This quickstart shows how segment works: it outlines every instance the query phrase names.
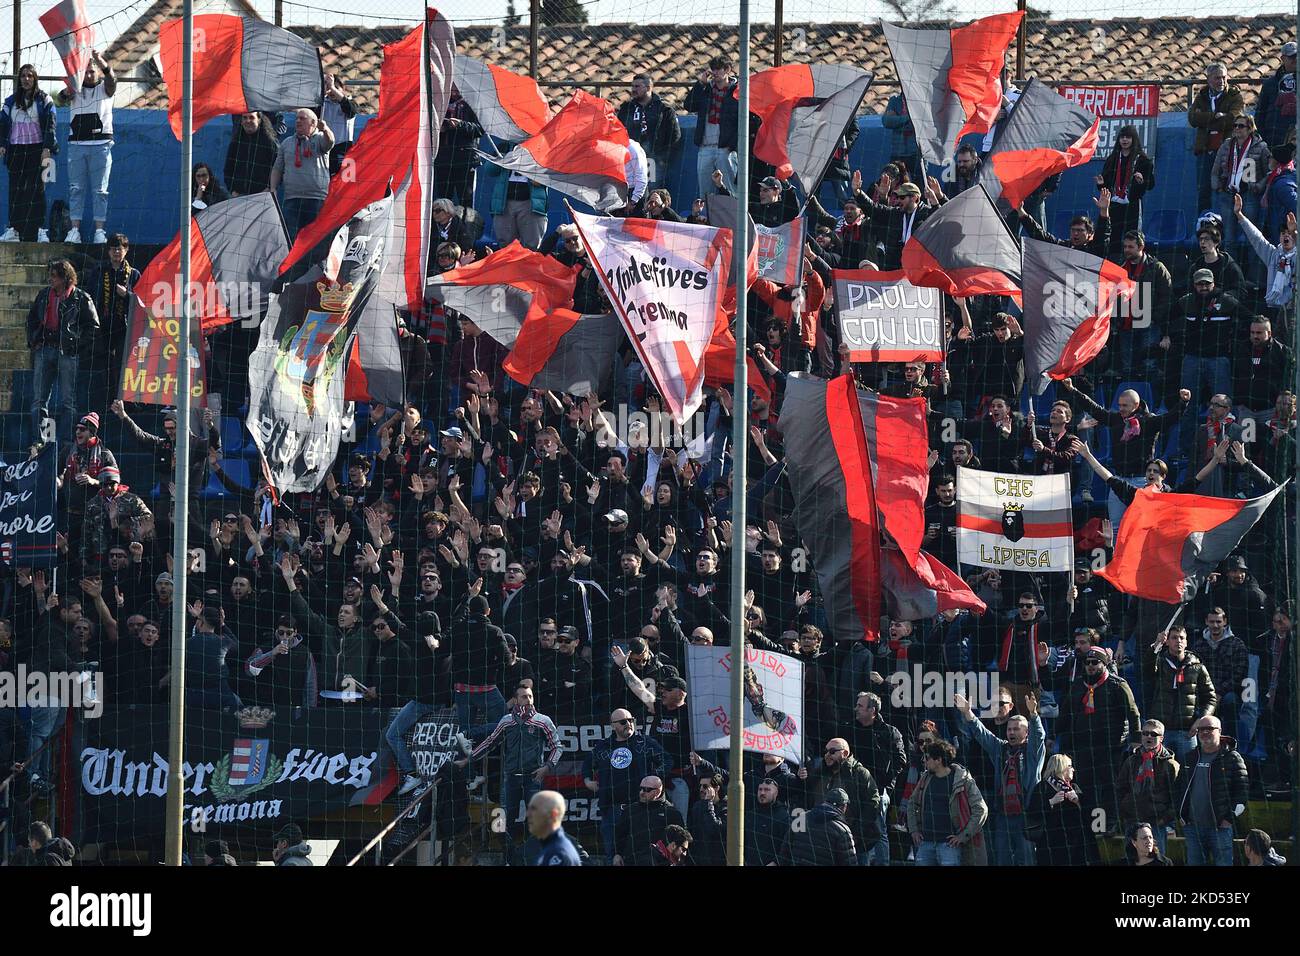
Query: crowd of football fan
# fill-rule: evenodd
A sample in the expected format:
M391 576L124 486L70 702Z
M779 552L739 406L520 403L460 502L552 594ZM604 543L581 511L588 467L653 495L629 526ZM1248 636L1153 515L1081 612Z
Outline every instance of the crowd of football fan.
M470 791L506 806L512 841L521 799L535 836L553 834L563 808L541 790L561 755L555 725L609 724L610 735L587 755L583 777L599 810L601 853L615 865L719 864L725 857L727 771L745 774L747 863L1087 864L1099 861L1102 838L1121 833L1129 861L1164 863L1168 837L1181 833L1187 862L1231 865L1250 801L1289 791L1296 711L1287 504L1280 500L1171 628L1171 606L1124 597L1095 576L1135 487L1252 497L1292 476L1295 448L1294 354L1286 345L1295 271L1294 42L1250 117L1221 65L1213 64L1191 110L1202 215L1193 256L1156 255L1140 233L1142 197L1158 175L1134 128L1125 128L1097 178L1096 206L1059 241L1043 230L1046 183L1008 220L1032 236L1113 257L1140 286L1150 321L1119 316L1104 354L1036 403L1025 397L1021 325L1009 299L947 300L947 358L943 364L874 365L850 363L833 314L831 268L898 268L904 238L937 207L973 183L992 136L963 146L945 180L924 176L901 95L886 106L892 162L867 178L848 164L857 124L849 126L822 190L839 214L810 199L803 288L761 282L749 293L750 339L766 397L708 389L700 442L627 423L628 410L659 414L662 405L629 346L615 358L610 387L597 396L539 393L512 382L500 369L507 351L468 319L433 303L401 322L408 405L362 408L330 478L317 493L277 500L265 484L231 477L231 431L211 412L200 435L180 436L174 415L149 432L112 395L133 271L126 236L111 235L103 271L81 291L70 263L56 262L27 322L39 376L32 426L40 427L55 380L82 377L84 391L65 388L63 413L76 438L61 452L58 574L19 568L13 578L0 662L57 672L99 661L110 711L158 708L166 701L174 582L170 553L173 461L179 443L190 459L192 569L188 580L187 705L202 708L379 708L394 715L387 734L406 798L424 792L403 735L435 707L455 707L467 747L439 782L450 828L465 841ZM825 633L811 542L793 526L780 419L785 374L855 375L862 388L928 399L931 477L925 548L956 568L955 468L1073 475L1077 564L1072 575L963 569L989 611L887 622L876 645ZM804 663L803 765L752 754L740 769L691 747L684 646L728 644L736 605L751 647L795 655ZM585 257L572 224L548 231L544 187L475 158L482 132L469 105L454 93L442 130L430 272L443 272L492 254L473 196L486 200L497 246L515 239L573 265ZM292 231L314 218L356 111L340 83L329 82L334 127L305 110L279 148L269 119L239 117L221 183L205 163L195 173L196 204L284 185ZM641 148L626 215L703 222L703 198L677 212L665 187L683 136L676 115L639 75L618 115ZM735 190L737 119L730 62L718 57L684 100L696 117L698 195ZM890 676L917 668L948 673L996 671L1000 686L995 713L899 703ZM50 790L52 739L65 711L49 706L0 728L21 792ZM213 336L210 388L236 416L247 398L248 332L233 327ZM796 195L756 162L750 212L757 223L776 226L801 214ZM735 400L750 402L748 473L735 483L728 444ZM577 281L576 311L609 311L591 268ZM128 491L115 454L145 452L155 465ZM303 862L303 832L290 826L276 848L280 862ZM1262 830L1249 833L1244 861L1277 861ZM729 574L734 555L746 561L747 593L733 606ZM747 495L747 526L731 524L732 494Z

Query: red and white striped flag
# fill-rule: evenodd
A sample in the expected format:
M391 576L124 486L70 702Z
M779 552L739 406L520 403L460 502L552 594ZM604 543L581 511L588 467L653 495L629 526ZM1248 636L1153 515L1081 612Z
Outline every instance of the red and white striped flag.
M96 34L87 14L83 0L62 0L58 4L40 15L39 19L59 54L65 70L65 82L70 92L75 93L79 91L83 75L96 44Z

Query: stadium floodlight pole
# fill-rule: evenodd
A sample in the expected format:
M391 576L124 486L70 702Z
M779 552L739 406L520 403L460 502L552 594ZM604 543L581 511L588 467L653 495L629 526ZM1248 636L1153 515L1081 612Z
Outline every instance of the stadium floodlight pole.
M174 453L175 464L173 506L173 594L169 704L169 740L166 809L165 865L178 867L182 865L184 785L183 773L185 697L185 648L187 633L187 604L189 465L192 421L191 366L189 360L192 322L190 288L191 256L191 219L190 170L192 166L193 64L193 0L183 0L183 46L182 127L179 178L181 204L180 239L177 386L177 435Z
M746 659L744 606L747 448L748 437L747 361L747 291L749 166L750 162L749 119L750 15L748 0L739 0L739 44L736 197L737 208L733 268L736 289L735 336L736 346L733 392L733 418L731 488L731 597L729 609L732 623L730 641L732 663L729 711L731 717L727 856L729 866L744 866L743 712L745 703L744 676Z

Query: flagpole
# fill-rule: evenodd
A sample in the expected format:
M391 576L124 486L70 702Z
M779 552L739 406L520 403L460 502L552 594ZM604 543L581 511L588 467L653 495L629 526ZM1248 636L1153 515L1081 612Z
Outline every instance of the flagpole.
M172 643L169 682L169 733L165 844L165 865L182 866L184 785L183 772L185 700L185 648L187 633L187 608L189 464L192 422L191 368L189 360L192 318L189 292L191 268L191 220L190 171L192 164L193 60L193 0L183 0L183 47L182 126L179 180L181 205L180 228L180 285L177 378L177 434L174 457L173 534L172 574L173 578Z
M744 866L744 784L743 779L744 675L746 662L744 605L745 583L746 478L747 470L748 414L746 346L747 342L747 292L749 167L750 17L749 0L739 0L739 67L736 195L738 227L733 231L736 304L734 337L736 342L733 412L731 505L732 533L731 556L731 637L730 641L732 662L729 712L731 716L727 857L729 866Z
M1292 653L1294 688L1291 698L1291 722L1293 727L1300 722L1300 655L1297 651L1295 623L1297 605L1300 601L1300 490L1296 490L1297 516L1295 531L1296 536L1292 571L1296 578L1291 582L1292 599L1290 613L1293 624L1289 641ZM1291 796L1292 818L1292 850L1300 839L1300 747L1293 747L1291 756L1292 762L1292 785ZM1293 301L1292 328L1295 338L1293 344L1293 356L1300 355L1300 285L1296 289L1297 296ZM1293 384L1293 395L1300 395L1300 362L1296 366L1296 380ZM1300 441L1295 442L1295 473L1300 474ZM1287 502L1284 498L1282 505L1283 511L1283 533L1286 533ZM1300 146L1300 111L1296 118L1296 143ZM1300 0L1296 2L1296 28L1300 31ZM1297 59L1297 68L1295 74L1300 90L1300 59ZM1300 202L1297 206L1297 220L1300 221Z

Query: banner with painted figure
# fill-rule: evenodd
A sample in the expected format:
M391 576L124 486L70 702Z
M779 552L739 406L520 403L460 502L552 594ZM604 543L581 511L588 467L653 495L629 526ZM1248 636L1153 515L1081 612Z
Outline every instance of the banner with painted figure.
M571 211L580 236L601 283L641 361L678 425L685 423L703 402L702 387L705 371L704 354L711 341L730 270L732 255L731 230L693 224L591 216Z
M739 718L744 722L743 748L752 752L777 754L795 763L804 761L803 719L803 663L794 657L747 647L744 668L746 708ZM727 749L731 743L730 685L733 662L730 648L693 645L686 648L686 664L693 749L697 751Z
M313 491L321 484L337 453L346 419L345 393L350 386L401 375L400 356L392 348L371 356L387 363L387 369L370 369L356 341L368 328L372 346L380 326L395 322L393 307L376 294L390 236L391 196L365 208L338 231L326 260L274 296L261 327L259 346L250 359L250 398L247 428L266 460L271 482L280 491Z
M834 270L834 309L844 343L850 348L850 360L857 362L940 362L944 358L942 294L935 288L913 286L902 271Z
M58 555L56 541L56 495L57 449L54 443L46 442L35 459L24 459L14 462L0 461L0 560L14 568L49 568L56 564Z
M802 283L803 273L805 233L804 221L801 217L775 227L759 225L748 215L749 248L752 252L751 277L768 279L780 285L797 286ZM706 197L707 217L710 225L718 226L732 230L734 236L737 220L735 198L719 194L712 194Z
M1069 572L1073 570L1074 546L1069 475L1029 475L1007 474L958 467L957 472L957 496L959 513L957 523L958 563L962 565L1022 571Z

